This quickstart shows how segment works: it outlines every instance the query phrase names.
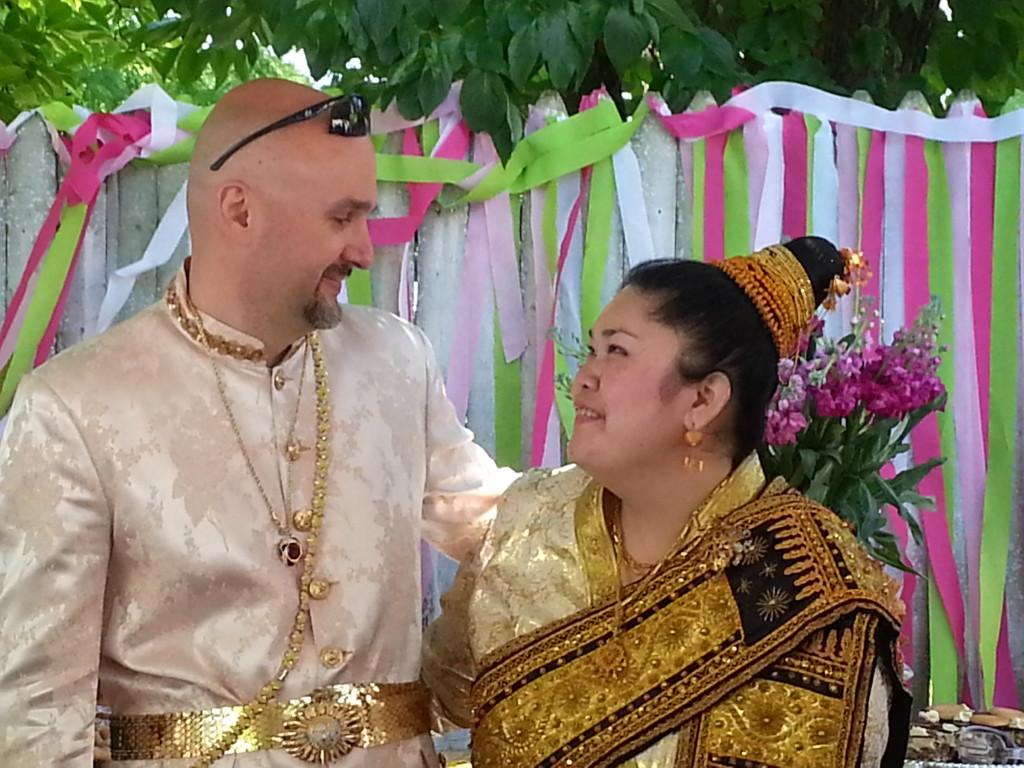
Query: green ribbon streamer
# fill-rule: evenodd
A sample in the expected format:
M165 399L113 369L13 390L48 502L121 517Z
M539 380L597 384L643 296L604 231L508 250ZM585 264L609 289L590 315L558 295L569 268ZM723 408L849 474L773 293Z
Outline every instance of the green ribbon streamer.
M593 326L602 308L602 293L609 254L615 190L612 159L606 159L595 164L591 178L584 245L581 296L581 333L585 336Z
M706 140L700 140L692 143L693 160L692 165L693 170L692 177L693 188L692 193L693 206L692 219L692 226L693 246L692 259L705 261L704 242L704 219L706 188Z
M998 641L1002 616L1013 503L1013 490L1017 448L1016 423L1018 392L1019 287L1018 277L1020 204L1021 138L998 142L996 153L995 203L993 243L990 387L988 465L982 534L979 581L983 586L980 597L980 654L985 683L986 703L992 703L995 684Z
M863 218L864 194L867 160L870 147L871 133L869 129L863 128L857 128L856 133L858 148L858 220L859 224L858 233L858 242L863 243ZM880 265L873 265L872 269L877 269Z
M606 131L621 123L616 109L610 101L602 100L593 108L566 119L552 123L526 137L516 145L506 165L494 168L465 199L469 201L476 201L492 197L503 189L511 188L513 183L531 163L554 150L564 151L566 147L586 142L599 132Z
M954 307L954 285L952 208L947 171L941 145L933 141L926 141L925 156L928 172L929 285L931 294L939 298L946 318L940 327L938 341L948 350L943 354L938 374L947 387L950 402L954 401L956 374L954 323L952 315ZM958 701L959 676L957 648L945 608L932 578L929 593L930 654L932 661L932 681L937 701ZM948 463L942 468L944 491L947 502L946 522L952 536L952 516L949 512L956 498L956 449L953 416L951 409L937 414L942 454Z
M480 166L472 162L432 157L393 154L377 154L377 180L381 182L408 182L457 184L477 171Z
M154 153L147 158L137 158L133 161L140 164L160 166L165 165L172 165L189 162L192 156L195 145L195 136L187 138L168 148Z
M82 122L78 114L69 106L61 102L51 102L40 107L39 110L45 119L50 123L58 130L64 132L69 133Z
M606 130L599 131L588 137L583 137L579 144L571 137L559 138L557 143L552 142L544 154L539 156L525 168L521 177L511 187L512 191L526 191L553 179L557 179L608 158L627 144L647 116L649 108L644 101L628 122L618 122ZM551 130L563 124L553 125L545 130ZM530 137L540 136L544 131L539 131Z
M191 136L166 149L154 153L146 159L136 161L144 164L161 165L169 165L187 162L191 159L195 143L195 136ZM212 105L195 110L178 121L178 128L193 134L197 133L213 109Z
M940 702L960 700L958 680L959 672L956 647L952 637L952 631L939 593L934 578L929 578L927 582L928 594L928 624L929 630L931 701Z
M8 413L16 389L23 376L31 370L38 349L57 304L68 274L85 222L87 205L81 204L65 207L61 214L59 226L52 242L40 265L36 287L32 294L13 354L3 374L3 380L0 386L0 414Z
M747 254L751 249L748 171L744 146L742 128L731 132L727 138L724 154L724 177L723 181L724 199L724 257Z
M571 438L573 432L575 417L574 405L567 387L562 385L572 381L572 375L562 349L556 346L555 361L556 389L556 405L566 437Z
M429 156L433 151L440 139L440 125L439 120L433 120L422 125L421 132L421 143L424 155Z
M813 190L815 151L814 152L815 137L821 125L821 121L814 116L805 114L804 117L807 134L807 155L808 159L807 166L808 170L807 185L807 203L806 207L807 215L807 233L814 233L813 205L814 195Z
M359 269L353 271L347 279L347 283L348 303L361 306L373 306L373 296L371 275L368 270Z
M501 465L520 469L523 465L522 377L521 358L508 363L505 359L499 316L495 306L493 323L494 333L495 411L495 459ZM521 220L522 196L510 196L513 221L517 222ZM516 254L521 253L521 233L519 227L513 227Z
M451 204L487 200L505 188L514 193L531 189L609 157L630 139L649 112L646 102L640 105L630 121L622 122L613 103L603 99L597 106L566 119L547 126L524 138L515 148L506 165L493 168L476 188Z
M603 99L596 107L545 127L520 141L506 164L493 168L475 188L456 199L441 202L447 206L486 200L505 190L516 193L528 190L608 158L627 143L649 113L649 106L643 101L629 121L622 121L613 103ZM457 184L481 168L480 164L439 158L378 154L378 180L384 182L409 182ZM189 161L196 139L192 136L137 162L152 165L170 165ZM46 118L60 130L70 131L81 122L78 116L65 104L53 103L41 108ZM179 120L179 128L192 133L197 132L213 108L205 106ZM427 156L439 138L439 126L435 120L422 127L422 142Z
M493 329L494 339L493 350L495 383L495 436L496 460L498 464L519 469L522 465L523 452L522 443L522 381L520 360L516 359L510 363L505 360L499 319L496 308L493 317Z

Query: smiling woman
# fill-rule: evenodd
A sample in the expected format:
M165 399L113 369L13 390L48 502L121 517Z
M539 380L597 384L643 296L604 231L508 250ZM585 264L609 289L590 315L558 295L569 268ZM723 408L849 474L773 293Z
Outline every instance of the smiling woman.
M845 271L844 260L827 240L803 238L716 265L673 260L647 263L635 269L592 328L589 352L572 387L578 420L569 447L576 466L529 473L509 489L480 556L462 569L439 621L429 630L424 673L455 721L472 724L475 768L627 765L648 768L717 765L763 765L826 768L902 766L910 702L901 685L895 648L902 610L891 582L834 513L764 475L757 458L779 358L796 353L802 328Z

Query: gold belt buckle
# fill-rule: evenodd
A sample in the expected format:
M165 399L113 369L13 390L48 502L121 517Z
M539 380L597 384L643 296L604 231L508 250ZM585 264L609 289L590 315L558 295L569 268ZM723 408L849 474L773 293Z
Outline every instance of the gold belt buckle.
M312 694L310 702L302 705L283 723L281 745L290 755L306 762L327 765L347 755L355 748L361 745L367 724L366 707L360 702L342 702L329 692L320 691Z

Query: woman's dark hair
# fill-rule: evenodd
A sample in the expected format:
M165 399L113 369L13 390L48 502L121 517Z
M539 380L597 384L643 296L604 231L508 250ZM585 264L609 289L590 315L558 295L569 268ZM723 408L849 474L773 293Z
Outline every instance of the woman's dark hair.
M722 270L701 262L678 260L658 260L644 263L632 269L626 278L622 288L633 288L654 301L653 318L684 335L688 343L676 366L684 382L696 382L715 372L722 372L730 380L734 405L733 462L739 462L761 444L764 434L766 410L776 389L779 357L771 335L750 299ZM785 245L802 264L810 279L817 305L823 302L833 278L844 273L844 260L832 243L820 237L801 237Z

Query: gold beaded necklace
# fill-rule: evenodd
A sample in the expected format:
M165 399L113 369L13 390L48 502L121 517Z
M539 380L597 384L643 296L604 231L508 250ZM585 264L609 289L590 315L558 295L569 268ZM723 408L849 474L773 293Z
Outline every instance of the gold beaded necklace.
M309 335L308 342L313 359L316 400L317 437L315 448L316 458L308 534L302 562L302 573L300 581L298 608L288 639L288 645L274 678L266 683L252 701L244 705L237 721L212 747L204 752L192 768L207 768L230 750L242 733L275 699L288 675L296 665L303 645L309 620L310 589L316 564L318 543L323 517L326 493L326 480L330 456L330 435L331 415L328 376L318 336L315 332Z

